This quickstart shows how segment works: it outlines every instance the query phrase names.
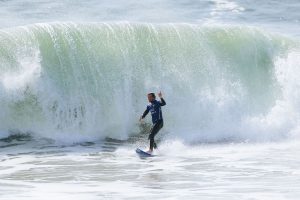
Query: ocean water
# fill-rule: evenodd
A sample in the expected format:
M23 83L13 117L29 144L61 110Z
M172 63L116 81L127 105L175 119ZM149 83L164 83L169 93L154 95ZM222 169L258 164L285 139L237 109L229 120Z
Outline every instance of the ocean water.
M241 199L254 200L299 199L300 193L300 87L299 83L300 67L300 3L295 0L284 1L266 0L258 2L245 0L177 1L45 1L39 0L23 1L0 1L0 199L154 199ZM147 105L146 93L161 91L167 103L163 108L164 126L157 136L158 149L154 151L155 158L139 158L135 152L136 147L148 149L147 139L151 125L150 115L141 124L138 120Z

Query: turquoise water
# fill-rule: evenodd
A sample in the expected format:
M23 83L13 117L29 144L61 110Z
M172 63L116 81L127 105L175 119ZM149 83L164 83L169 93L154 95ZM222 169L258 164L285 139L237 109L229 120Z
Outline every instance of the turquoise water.
M299 145L300 97L298 79L300 72L299 13L300 4L296 1L237 1L216 0L212 1L80 1L0 1L0 101L1 105L0 122L0 199L135 199L139 198L178 199L185 197L193 199L296 199L299 195ZM154 152L156 157L141 160L134 152L136 147L146 149L148 145L147 137L151 126L149 115L142 124L137 121L147 105L146 93L161 91L168 105L163 108L165 125L157 137L159 149Z

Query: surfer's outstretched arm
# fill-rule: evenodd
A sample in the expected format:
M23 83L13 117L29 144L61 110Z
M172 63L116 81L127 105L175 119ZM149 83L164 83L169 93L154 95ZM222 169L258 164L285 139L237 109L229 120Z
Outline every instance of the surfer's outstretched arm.
M161 101L159 102L160 104L160 106L162 106L166 105L166 103L162 96L161 90L158 94L159 98L160 96Z
M165 100L161 97L160 100L161 98L160 102L160 106L162 106L166 105L166 104Z
M149 107L147 105L147 107L143 114L140 118L140 122L143 118L147 117L146 116L149 112Z

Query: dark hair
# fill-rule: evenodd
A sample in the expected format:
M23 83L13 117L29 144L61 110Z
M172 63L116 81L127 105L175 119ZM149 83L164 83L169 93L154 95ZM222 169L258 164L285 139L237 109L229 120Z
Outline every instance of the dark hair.
M155 93L148 93L148 95L150 95L154 98L156 98Z

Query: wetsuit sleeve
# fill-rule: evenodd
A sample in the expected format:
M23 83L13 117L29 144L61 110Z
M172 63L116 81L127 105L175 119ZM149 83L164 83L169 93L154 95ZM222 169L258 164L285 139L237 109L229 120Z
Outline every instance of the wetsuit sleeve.
M166 105L166 103L164 99L162 98L161 97L160 106L162 106Z
M145 117L149 112L149 108L148 105L142 116L142 118L146 118Z

